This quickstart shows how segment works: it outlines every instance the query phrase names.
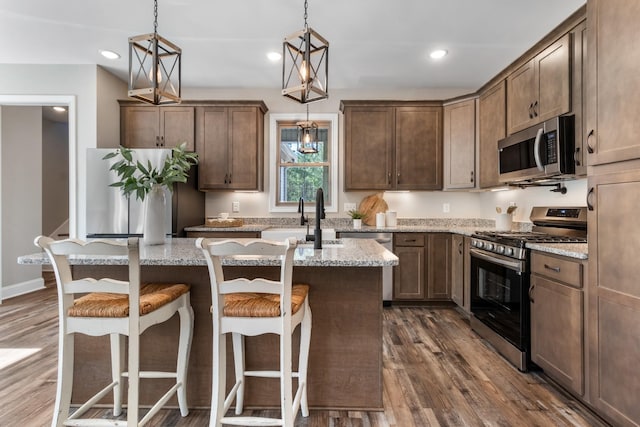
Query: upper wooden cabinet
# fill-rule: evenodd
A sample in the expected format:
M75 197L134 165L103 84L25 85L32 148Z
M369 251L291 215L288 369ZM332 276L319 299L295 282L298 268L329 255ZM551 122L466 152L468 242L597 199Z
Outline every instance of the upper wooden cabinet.
M637 24L640 16L640 2L620 1L590 1L588 5L588 14L587 21L588 29L587 110L587 133L586 137L589 151L588 159L589 165L596 165L640 158L640 119L640 85L636 84L640 59L640 50L630 47L630 42L640 39L640 29Z
M218 190L262 190L264 131L264 115L267 110L263 102L230 102L217 105L200 106L196 107L196 129L197 151L199 155L199 187L201 191Z
M194 106L145 106L122 100L120 109L121 127L121 145L131 148L172 148L187 141L187 151L195 151L195 131Z
M475 158L476 126L476 98L444 105L444 130L443 134L444 160L444 189L463 189L474 188L476 184Z
M439 102L349 101L341 101L341 110L344 114L345 136L345 191L362 190L437 190L442 188L442 108Z
M528 62L517 69L507 77L507 125L508 135L546 120L555 116L567 113L571 110L571 40L570 34L566 34L545 49Z
M479 188L489 188L501 185L499 178L499 168L498 141L506 137L506 82L503 80L484 91L480 94L478 107L479 111L479 124L478 128L479 138L479 163L478 184Z

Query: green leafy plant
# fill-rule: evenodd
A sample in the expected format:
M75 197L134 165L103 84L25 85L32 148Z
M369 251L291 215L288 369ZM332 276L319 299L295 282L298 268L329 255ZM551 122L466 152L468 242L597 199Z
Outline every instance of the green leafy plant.
M357 210L350 210L348 213L352 219L363 219L365 215L361 212Z
M104 156L103 160L119 157L121 158L109 168L116 172L120 180L109 185L112 187L119 187L127 198L134 192L137 199L143 201L154 185L164 186L173 192L173 183L186 183L191 166L198 164L198 158L196 153L186 151L186 141L172 149L171 155L167 156L161 169L152 166L150 161L145 165L138 161L134 162L131 149L122 146L114 151Z

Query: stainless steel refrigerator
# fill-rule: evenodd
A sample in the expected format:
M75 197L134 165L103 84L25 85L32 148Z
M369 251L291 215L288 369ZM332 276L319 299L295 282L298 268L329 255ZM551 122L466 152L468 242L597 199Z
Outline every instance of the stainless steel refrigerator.
M118 159L103 160L103 157L114 149L87 149L87 206L86 213L87 237L120 237L137 235L141 236L143 232L143 226L144 204L133 195L129 199L123 196L120 189L109 185L118 180L116 172L108 170ZM188 183L175 185L173 193L166 190L167 209L166 214L166 234L173 236L184 236L184 227L204 224L204 193L197 190L197 167L192 167L189 173ZM165 158L171 154L171 149L139 149L133 151L134 161L139 160L146 165L149 160L153 166L161 167Z

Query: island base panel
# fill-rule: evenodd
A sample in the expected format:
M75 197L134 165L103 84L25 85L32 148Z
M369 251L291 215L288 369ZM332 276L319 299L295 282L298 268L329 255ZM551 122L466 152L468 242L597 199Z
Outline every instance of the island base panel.
M309 299L313 318L308 379L308 397L311 408L366 410L382 410L382 267L294 267L294 283L308 283L310 287ZM208 269L203 267L169 266L142 266L142 280L146 282L183 282L191 285L191 301L195 314L194 334L191 351L187 386L189 407L210 407L212 362L210 305L211 301ZM77 334L76 343L73 403L83 402L105 385L110 375L110 356L108 337L93 337ZM141 370L175 370L179 324L177 315L169 321L149 328L141 337ZM256 337L247 337L246 369L276 369L279 365L279 345L277 336L272 334ZM275 379L247 378L244 406L262 408L279 407L279 381ZM147 405L161 396L171 385L171 380L141 380L141 405ZM74 266L74 274L98 277L126 277L126 266ZM280 269L272 267L224 267L226 277L253 277L260 275L276 278ZM229 389L235 380L230 338L227 347L227 384ZM297 327L294 337L294 371L297 367L299 331ZM167 405L177 406L177 401L173 397ZM112 401L110 395L101 402L107 404Z

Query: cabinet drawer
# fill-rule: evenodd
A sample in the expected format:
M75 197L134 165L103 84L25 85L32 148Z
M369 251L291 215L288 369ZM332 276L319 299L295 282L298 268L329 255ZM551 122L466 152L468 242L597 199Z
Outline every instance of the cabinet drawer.
M531 269L532 273L547 277L554 280L560 281L572 286L579 288L583 287L583 275L582 264L578 261L574 261L567 258L553 256L536 252L533 252L531 259Z
M425 238L424 234L416 233L394 233L394 245L397 246L424 246L425 242Z

